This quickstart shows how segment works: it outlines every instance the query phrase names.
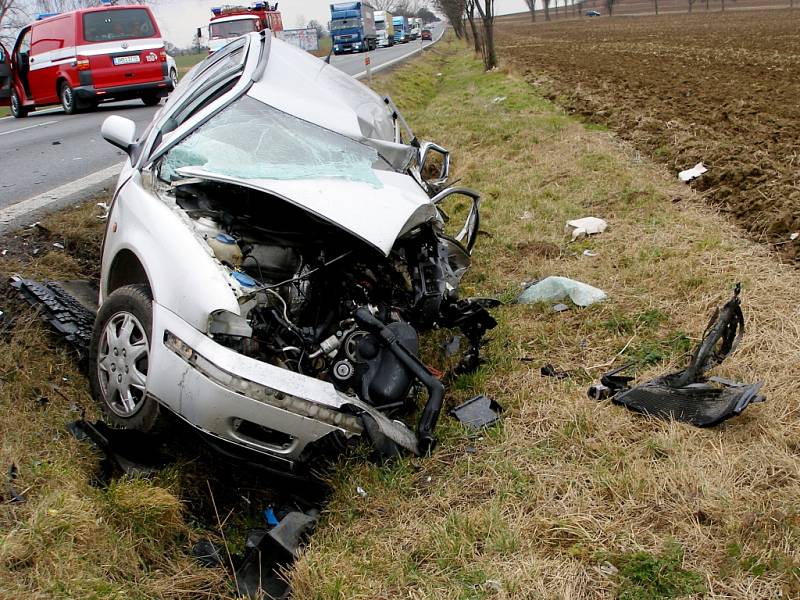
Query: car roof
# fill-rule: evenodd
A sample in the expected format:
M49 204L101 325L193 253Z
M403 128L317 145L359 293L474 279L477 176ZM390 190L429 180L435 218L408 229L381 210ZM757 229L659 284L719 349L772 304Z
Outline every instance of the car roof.
M270 36L268 61L260 78L254 82L247 95L284 112L356 140L367 138L394 142L394 123L391 112L381 97L360 82L320 59L286 42ZM247 35L260 36L259 32Z

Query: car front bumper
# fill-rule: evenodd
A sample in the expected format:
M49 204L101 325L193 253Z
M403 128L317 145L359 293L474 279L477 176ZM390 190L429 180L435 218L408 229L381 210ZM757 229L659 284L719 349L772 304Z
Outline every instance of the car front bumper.
M329 436L349 438L363 434L364 427L360 414L366 412L374 418L382 432L400 445L415 453L419 453L417 438L409 429L356 398L340 393L329 383L244 356L216 342L184 321L177 315L154 302L150 365L146 392L201 431L224 440L286 462L289 467L308 456L314 444Z
M82 101L100 101L108 99L121 100L139 98L145 96L154 95L160 97L166 97L173 89L173 83L168 75L162 80L153 82L141 83L97 89L94 85L83 85L74 89L74 94L76 98Z

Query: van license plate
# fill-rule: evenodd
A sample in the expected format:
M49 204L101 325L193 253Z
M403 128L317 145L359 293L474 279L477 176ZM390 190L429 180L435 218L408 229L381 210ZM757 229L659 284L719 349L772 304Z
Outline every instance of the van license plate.
M120 65L140 63L140 56L136 55L131 56L114 57L113 61L113 65Z

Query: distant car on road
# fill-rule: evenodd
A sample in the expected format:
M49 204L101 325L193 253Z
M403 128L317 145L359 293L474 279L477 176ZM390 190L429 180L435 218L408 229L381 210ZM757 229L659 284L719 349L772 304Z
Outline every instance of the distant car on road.
M423 41L426 40L432 40L432 33L430 29L423 29L421 33L421 38Z
M584 14L588 17L597 17L601 16L601 13L595 10L591 10L589 11L588 11Z
M40 19L22 29L10 54L0 49L10 60L4 61L10 77L6 83L0 80L0 105L10 105L12 114L19 119L35 108L60 103L67 115L94 106L103 101L139 98L147 105L155 105L173 89L174 83L163 40L152 13L146 6L103 6L59 14L41 15Z

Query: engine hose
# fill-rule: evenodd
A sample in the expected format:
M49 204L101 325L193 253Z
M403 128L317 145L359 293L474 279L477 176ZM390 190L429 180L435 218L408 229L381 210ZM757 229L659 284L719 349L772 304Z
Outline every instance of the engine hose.
M428 369L425 365L398 340L392 331L388 328L366 308L362 307L356 310L354 317L356 321L361 327L375 335L426 388L428 392L428 398L417 426L417 432L420 451L423 455L431 450L437 442L433 434L443 403L445 387Z

